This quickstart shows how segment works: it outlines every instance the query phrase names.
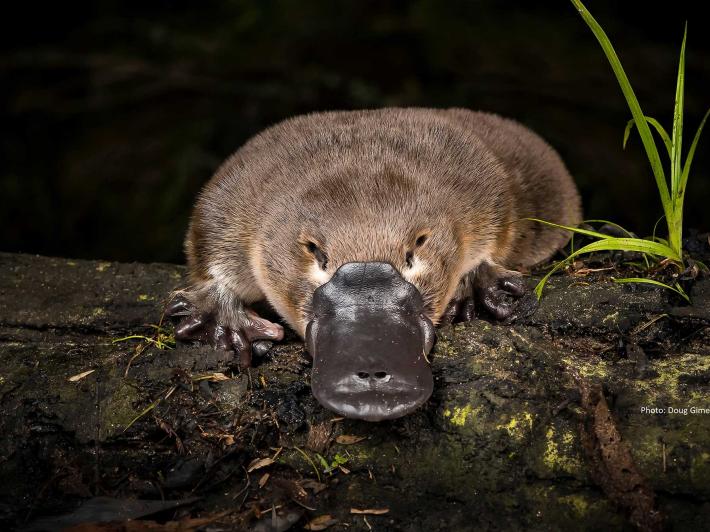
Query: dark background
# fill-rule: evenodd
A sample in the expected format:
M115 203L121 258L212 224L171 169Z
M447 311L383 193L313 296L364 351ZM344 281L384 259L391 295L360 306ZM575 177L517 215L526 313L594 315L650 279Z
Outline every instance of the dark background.
M0 17L0 129L0 249L62 256L145 261L182 261L182 241L194 196L224 158L260 129L289 116L314 110L371 108L385 106L459 106L492 111L516 118L542 134L561 153L582 190L586 216L612 219L645 236L662 213L653 179L635 132L625 153L621 148L622 131L630 114L597 41L567 1L320 1L127 1L95 0L88 2L19 3ZM659 119L670 129L678 54L685 19L689 22L686 104L686 149L710 100L710 46L701 1L662 2L588 0L587 5L610 35L646 113ZM701 142L689 182L686 226L710 230L710 160L707 135Z

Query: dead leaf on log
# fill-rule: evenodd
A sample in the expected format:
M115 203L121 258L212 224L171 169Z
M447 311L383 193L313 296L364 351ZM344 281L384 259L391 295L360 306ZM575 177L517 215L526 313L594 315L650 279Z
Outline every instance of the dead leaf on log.
M351 514L372 515L381 515L389 513L389 508L381 508L365 509L361 509L351 508L350 512Z
M663 516L655 506L655 494L650 484L637 469L627 443L623 439L615 423L603 393L602 388L599 384L591 384L581 379L578 382L580 390L582 405L586 412L586 418L580 425L581 441L591 465L591 476L611 500L626 510L633 525L641 530L655 532L663 529Z
M250 473L253 471L274 464L274 459L266 457L268 458L255 459L251 461L246 472Z
M199 381L218 382L227 381L231 379L220 372L214 372L209 374L200 376L193 377L192 380L196 382Z
M78 374L68 378L69 383L70 382L77 382L96 371L95 369L91 369Z
M350 445L358 443L366 439L366 436L346 435L341 435L336 438L336 443L346 445Z
M308 522L305 526L305 530L316 531L320 531L324 530L337 523L338 521L329 514L325 514L317 517Z
M263 488L266 483L267 483L270 476L270 474L269 473L265 473L260 479L258 483L259 487L262 488Z

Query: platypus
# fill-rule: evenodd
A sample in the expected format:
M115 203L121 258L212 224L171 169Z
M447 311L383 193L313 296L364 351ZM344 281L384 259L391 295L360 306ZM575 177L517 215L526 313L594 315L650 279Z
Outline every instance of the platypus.
M482 312L500 320L509 317L527 288L520 271L548 259L570 239L567 232L527 220L534 217L570 226L581 222L580 198L574 183L557 153L541 138L517 122L492 114L461 109L388 108L377 110L314 113L282 121L252 138L223 164L201 192L193 212L185 244L190 285L178 293L166 312L177 319L176 336L179 340L200 340L237 353L242 366L250 366L253 349L283 338L283 326L258 315L250 306L264 299L302 339L313 360L312 391L320 404L341 415L373 421L403 416L427 401L434 383L427 356L435 340L435 325L454 319L467 320Z

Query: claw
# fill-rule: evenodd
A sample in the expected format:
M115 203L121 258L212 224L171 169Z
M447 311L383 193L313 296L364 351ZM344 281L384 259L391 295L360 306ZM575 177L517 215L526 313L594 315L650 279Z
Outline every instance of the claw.
M244 334L240 331L236 330L232 330L230 334L231 341L233 350L239 355L240 367L243 368L251 367L251 363L252 355L250 342L246 339Z
M451 300L449 303L447 308L439 321L440 325L454 323L459 313L461 302L460 300Z
M206 317L202 315L198 315L185 318L179 322L175 329L175 338L182 341L187 341L195 339L199 336L199 333L208 321Z
M484 263L479 266L474 280L475 294L482 305L492 316L499 320L503 320L514 314L517 304L517 300L524 296L528 291L525 281L519 273L508 270L494 264Z
M169 317L182 316L189 315L194 309L187 299L182 296L178 295L173 299L169 302L165 309L165 316Z
M499 284L501 289L516 297L521 297L527 292L527 288L524 281L522 277L518 276L512 277L504 277L499 280Z
M226 351L233 349L231 339L230 333L228 329L220 325L216 325L214 331L213 337L215 346Z

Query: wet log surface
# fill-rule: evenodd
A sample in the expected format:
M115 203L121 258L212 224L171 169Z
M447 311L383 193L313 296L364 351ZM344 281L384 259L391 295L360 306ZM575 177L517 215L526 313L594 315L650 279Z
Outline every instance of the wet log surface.
M421 410L403 419L375 424L338 419L317 405L309 390L309 359L297 337L275 346L247 372L240 372L226 353L195 345L164 349L140 338L114 341L132 335L154 338L167 293L181 285L184 269L176 265L110 263L0 254L0 479L0 522L4 528L52 529L84 522L143 518L146 527L175 526L180 520L185 528L281 530L330 525L332 530L462 530L649 529L702 530L710 520L710 280L697 281L692 290L693 306L683 305L669 293L653 288L616 285L605 279L577 279L564 275L553 279L537 311L511 325L479 320L442 328L431 360L435 378L435 394ZM667 409L664 414L643 413L642 407Z

